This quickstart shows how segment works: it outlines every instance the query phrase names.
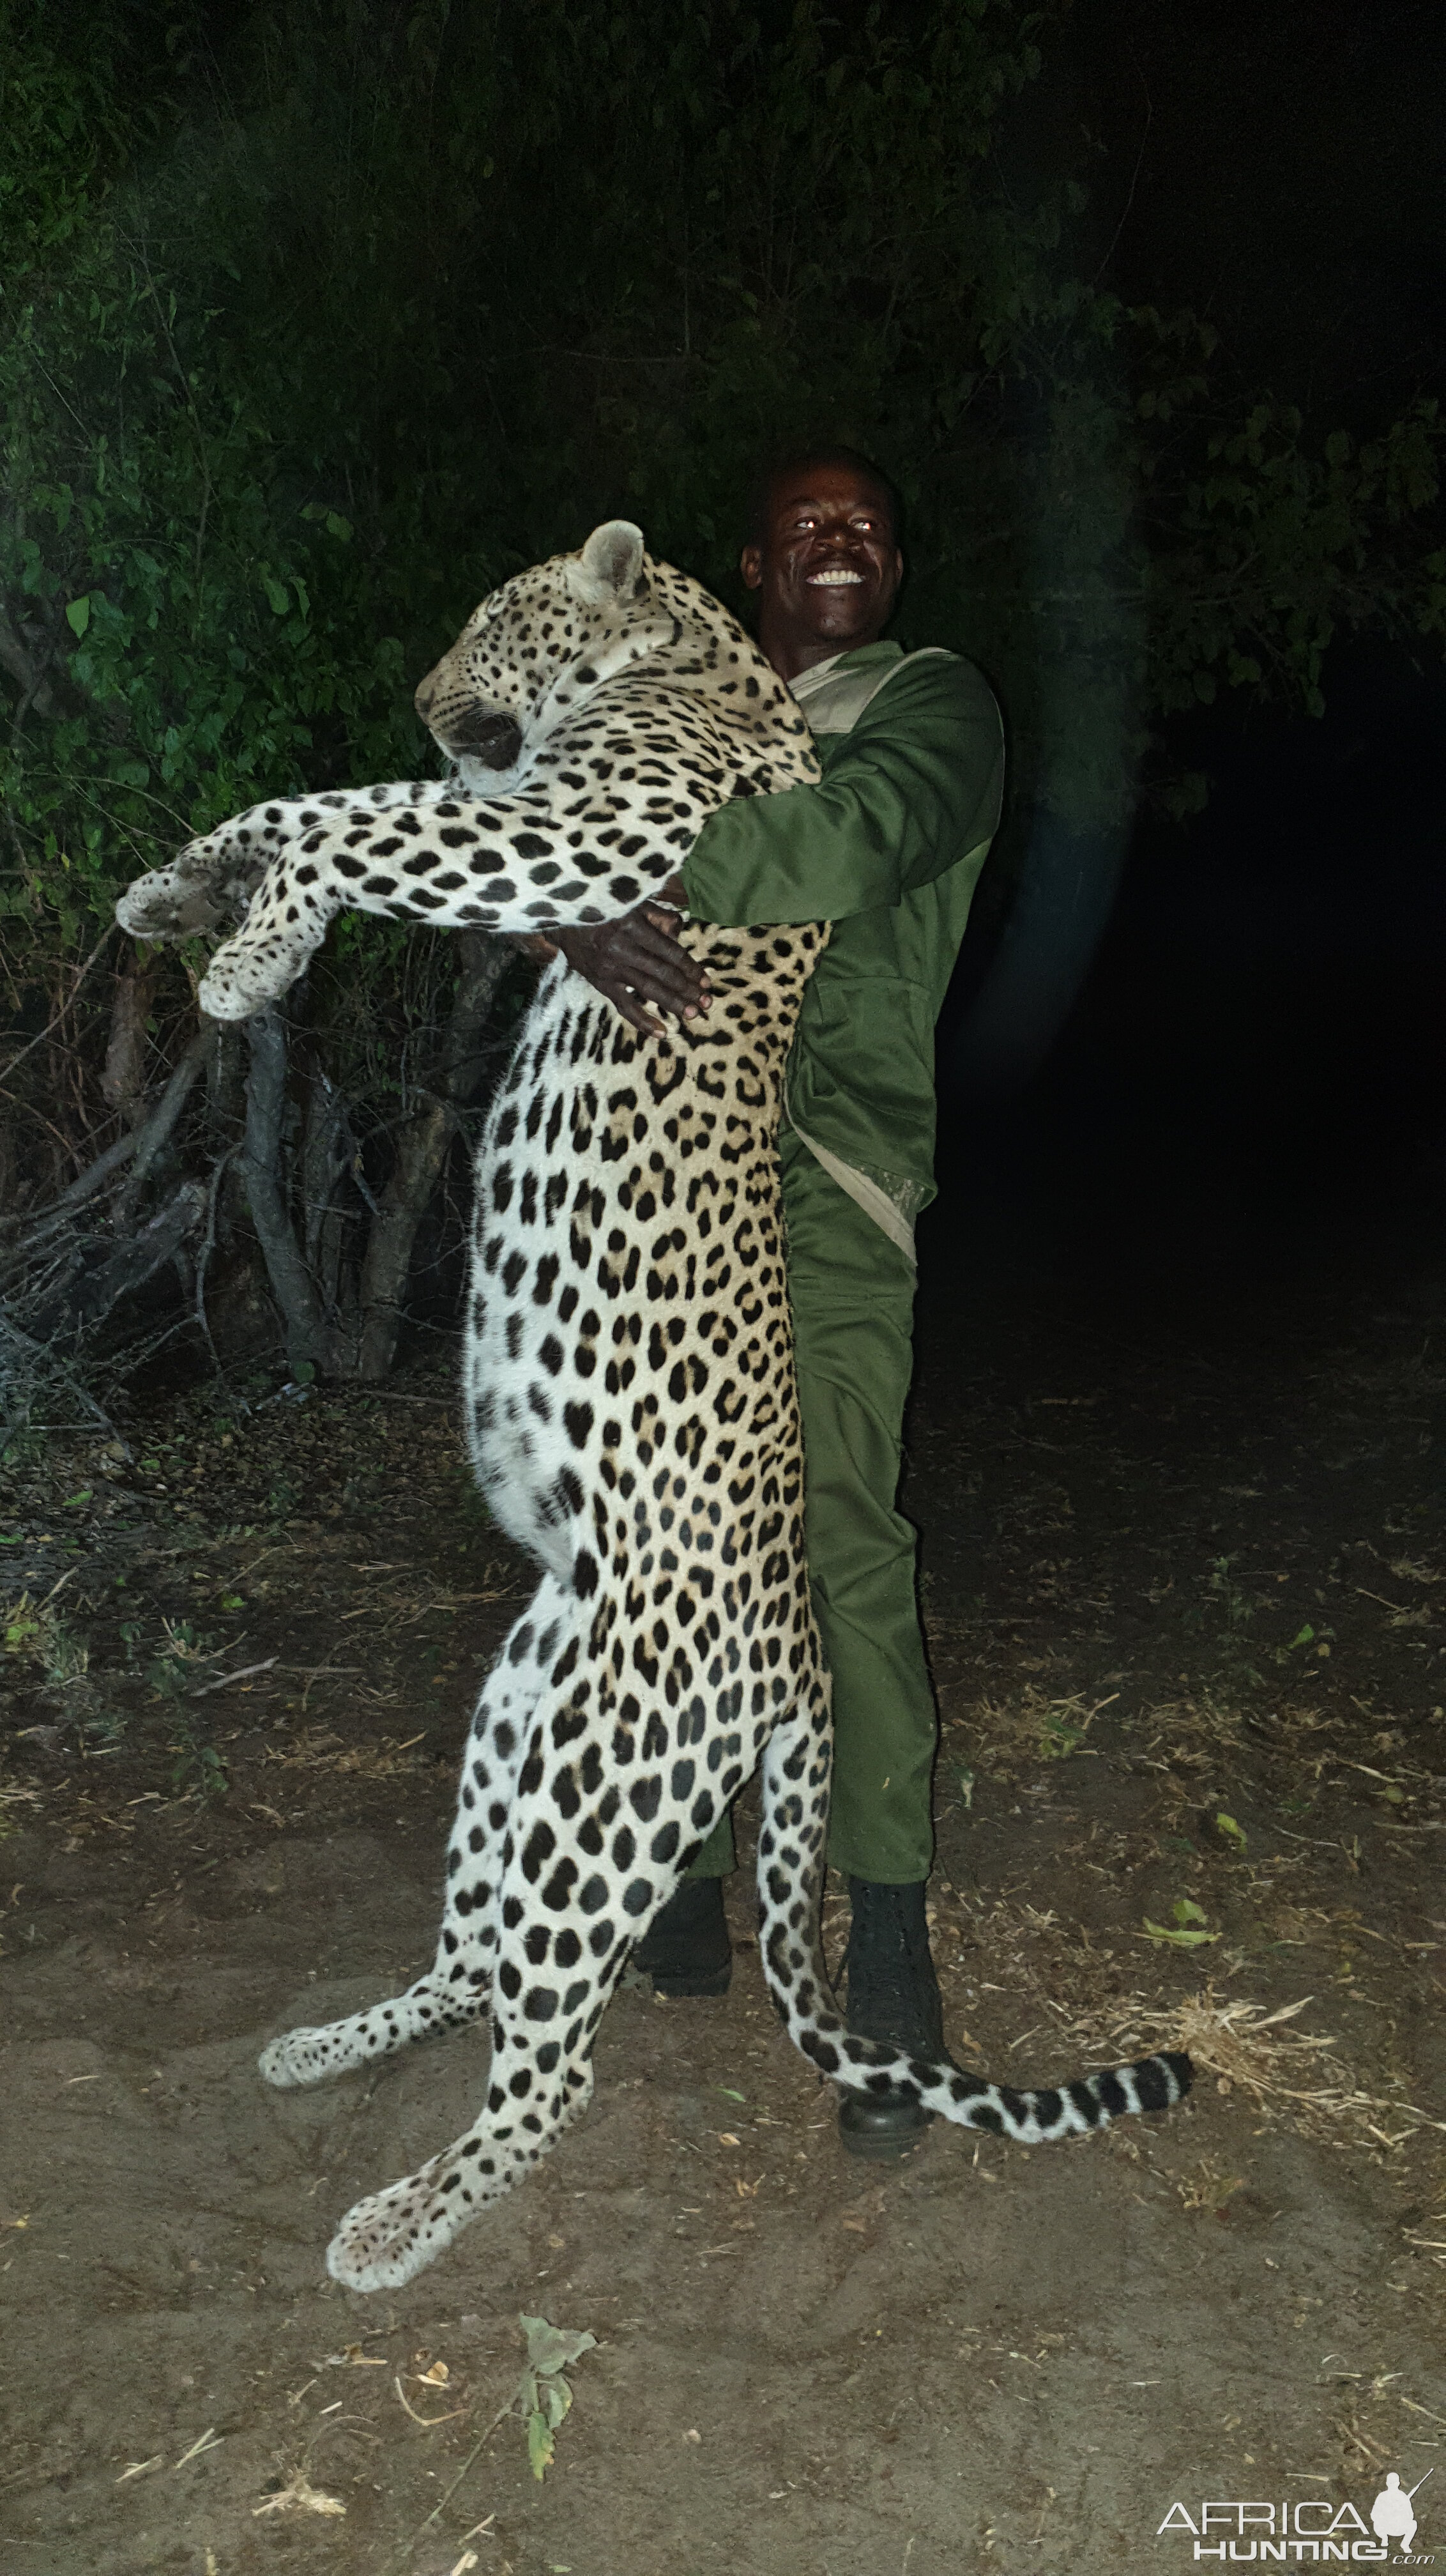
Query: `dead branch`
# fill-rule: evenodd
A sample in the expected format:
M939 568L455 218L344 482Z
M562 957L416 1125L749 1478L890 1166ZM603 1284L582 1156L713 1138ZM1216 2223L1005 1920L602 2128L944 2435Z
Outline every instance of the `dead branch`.
M116 1227L118 1231L128 1222L135 1200L159 1155L169 1143L191 1091L210 1066L221 1042L221 1024L204 1019L176 1066L155 1109L137 1132L134 1163L116 1212Z
M145 1120L145 1069L148 1022L159 968L155 950L132 958L116 977L108 1042L100 1086L102 1097L128 1128L139 1126Z
M34 1338L43 1345L63 1335L94 1331L123 1299L139 1290L176 1252L205 1214L207 1192L198 1181L183 1182L163 1208L132 1238L114 1248L95 1266L86 1265L84 1246L78 1245L65 1292L36 1313Z
M476 1094L486 1064L482 1040L497 988L510 958L509 944L482 932L462 934L463 971L444 1035L436 1085L395 1136L393 1165L370 1229L361 1278L362 1331L359 1374L365 1382L377 1382L388 1374L395 1354L413 1246L419 1224L439 1180L464 1107Z
M136 1166L115 1219L118 1228L156 1159L173 1134L192 1088L213 1059L221 1034L218 1024L204 1021L180 1059L151 1115L133 1132L116 1140L44 1210L19 1218L0 1218L0 1243L7 1243L12 1256L7 1269L32 1257L51 1237L68 1230L76 1211L114 1181L133 1160Z
M285 1025L275 1008L268 1008L246 1022L250 1059L246 1090L246 1122L241 1164L247 1200L272 1287L284 1319L290 1365L304 1362L324 1369L330 1357L330 1334L287 1209L282 1179L282 1146L288 1052Z

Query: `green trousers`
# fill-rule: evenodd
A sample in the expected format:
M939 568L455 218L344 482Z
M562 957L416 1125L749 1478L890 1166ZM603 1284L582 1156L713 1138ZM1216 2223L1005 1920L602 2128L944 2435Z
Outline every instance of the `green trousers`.
M912 1370L913 1267L902 1252L838 1186L790 1131L780 1137L797 1367L806 1452L805 1532L816 1615L833 1681L835 1760L828 1859L840 1871L879 1883L906 1884L926 1880L932 1864L931 1778L938 1726L916 1607L914 1529L896 1510L903 1412ZM736 1865L730 1816L724 1814L692 1866L692 1876L723 1876Z

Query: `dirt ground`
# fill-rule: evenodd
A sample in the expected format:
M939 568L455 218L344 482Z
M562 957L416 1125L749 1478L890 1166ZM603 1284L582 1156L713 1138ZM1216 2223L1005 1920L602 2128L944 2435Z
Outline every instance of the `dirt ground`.
M1443 1803L1446 1768L1446 1366L1430 1286L1346 1289L1292 1278L1245 1301L1091 1302L1070 1282L956 1291L939 1263L923 1319L908 1504L924 1530L924 1597L943 1714L935 1936L954 2053L1001 2076L1046 2081L1185 2031L1203 2061L1194 2101L1173 2115L1035 2154L938 2126L898 2169L861 2168L838 2150L831 2096L787 2046L763 1997L744 1876L730 1885L737 1968L726 2002L666 2004L626 1987L601 2029L595 2106L535 2179L402 2294L365 2301L328 2283L323 2250L338 2215L460 2131L484 2077L482 2040L458 2039L309 2095L269 2093L254 2068L267 2036L391 1992L431 1956L442 1845L472 1692L528 1581L467 1490L444 1355L379 1393L278 1392L277 1374L135 1403L123 1457L99 1433L35 1435L4 1490L0 1921L4 1936L2 2576L255 2576L267 2570L482 2576L1088 2576L1195 2564L1192 2529L1248 2558L1270 2507L1358 2549L1388 2469L1408 2487L1446 2466ZM525 2314L596 2337L566 2372L575 2400L539 2482L517 2402ZM1446 2476L1418 2492L1418 2552L1446 2565Z

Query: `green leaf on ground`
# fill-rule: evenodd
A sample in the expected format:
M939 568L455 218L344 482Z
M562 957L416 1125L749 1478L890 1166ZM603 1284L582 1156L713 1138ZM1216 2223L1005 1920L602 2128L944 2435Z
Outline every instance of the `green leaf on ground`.
M541 2482L555 2455L555 2435L573 2404L573 2390L562 2373L597 2343L591 2331L560 2328L541 2317L522 2315L519 2320L527 2339L528 2357L512 2400L526 2422L529 2461L534 2478Z
M597 2338L590 2332L558 2328L545 2319L523 2315L519 2318L527 2338L529 2369L541 2375L549 2375L572 2366L584 2352L595 2347Z
M1191 1899L1182 1897L1174 1901L1172 1909L1174 1920L1172 1928L1159 1925L1144 1917L1145 1935L1153 1940L1188 1949L1219 1942L1220 1934L1201 1928L1208 1922L1204 1910Z

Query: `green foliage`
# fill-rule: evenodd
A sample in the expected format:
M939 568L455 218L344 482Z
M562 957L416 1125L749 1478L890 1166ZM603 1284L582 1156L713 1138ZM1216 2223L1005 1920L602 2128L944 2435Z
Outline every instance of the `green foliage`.
M197 1671L218 1652L187 1621L165 1621L164 1643L146 1667L146 1682L164 1705L171 1734L168 1748L174 1758L170 1778L172 1795L197 1794L203 1802L226 1794L229 1784L225 1761L194 1715L191 1704L198 1694Z
M89 1662L89 1650L55 1607L53 1594L33 1604L27 1592L8 1606L0 1632L0 1644L6 1654L20 1657L33 1664L46 1688L59 1692L86 1680Z
M1222 1935L1204 1928L1208 1919L1203 1909L1191 1899L1180 1897L1172 1905L1172 1925L1167 1927L1157 1924L1147 1917L1143 1924L1144 1935L1153 1942L1187 1950L1218 1943Z
M119 215L105 214L73 239L62 280L31 278L29 300L8 292L3 352L5 483L14 500L0 519L0 591L32 673L0 775L17 864L0 896L6 912L37 924L49 909L66 944L94 936L128 877L178 839L261 795L328 769L338 727L359 758L391 769L415 756L416 728L397 727L405 702L403 646L384 624L345 522L278 489L285 459L222 346L206 356L207 311L187 306Z
M542 2318L524 2315L519 2318L527 2340L528 2363L520 2378L513 2402L525 2421L529 2462L535 2480L541 2481L555 2456L556 2434L574 2400L571 2385L563 2373L597 2342L591 2331L561 2329Z

